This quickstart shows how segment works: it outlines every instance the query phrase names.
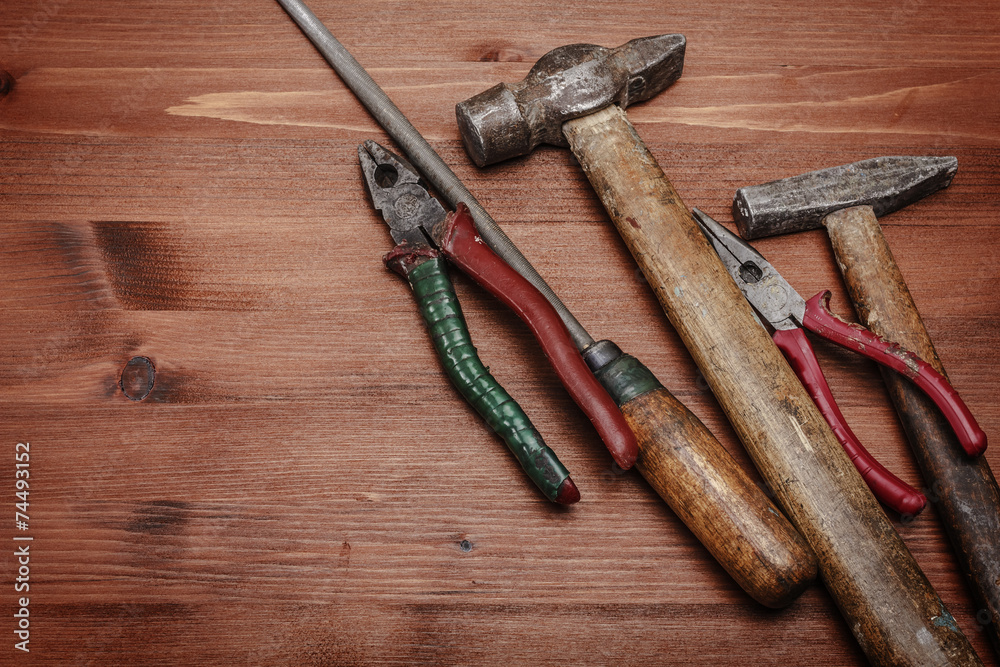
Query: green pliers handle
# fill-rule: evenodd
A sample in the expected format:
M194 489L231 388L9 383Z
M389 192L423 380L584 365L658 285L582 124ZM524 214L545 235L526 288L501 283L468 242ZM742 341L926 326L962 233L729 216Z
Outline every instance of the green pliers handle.
M398 245L384 260L387 266L408 280L438 355L449 378L459 391L489 425L505 442L528 476L549 500L568 505L579 500L579 493L569 476L568 472L542 438L520 406L503 388L481 361L473 344L456 294L447 273L445 262L434 250L424 249L414 252Z

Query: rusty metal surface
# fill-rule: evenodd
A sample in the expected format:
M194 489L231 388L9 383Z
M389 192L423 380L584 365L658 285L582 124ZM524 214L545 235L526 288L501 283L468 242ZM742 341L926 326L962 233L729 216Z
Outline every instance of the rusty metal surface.
M399 244L405 243L414 248L427 247L429 240L437 244L447 212L437 199L431 196L421 182L420 177L408 162L371 140L367 140L357 148L365 185L375 208L379 210L389 228L393 241Z
M733 215L740 233L745 239L750 239L817 228L827 214L840 209L863 205L871 206L878 217L898 210L949 185L957 170L957 158L932 156L889 156L875 158L811 172L754 186L739 188L733 200Z
M368 73L301 0L277 0L369 112L394 140L435 190L455 209L461 202L468 206L477 228L486 244L537 289L555 309L579 349L584 349L595 341L492 217Z
M475 163L481 167L528 153L540 143L568 146L562 132L562 124L566 121L588 115L611 104L623 107L649 99L675 82L682 74L686 37L677 33L634 39L614 49L587 44L572 44L554 49L538 60L524 79L512 84L502 83L456 105L456 115L467 151Z
M695 220L719 256L727 270L756 311L776 330L794 329L802 326L806 310L806 302L761 254L705 213L696 208L692 210Z

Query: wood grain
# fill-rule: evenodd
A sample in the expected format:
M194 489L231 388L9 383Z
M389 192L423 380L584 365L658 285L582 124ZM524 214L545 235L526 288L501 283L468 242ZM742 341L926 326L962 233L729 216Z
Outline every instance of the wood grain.
M391 240L363 194L355 149L366 137L390 144L276 3L6 0L0 13L0 66L13 82L0 100L0 425L9 512L13 512L14 444L31 441L31 654L13 654L14 550L0 550L3 663L344 664L863 664L865 657L823 586L814 586L786 610L767 611L746 596L637 473L621 474L550 371L526 328L471 282L455 277L470 330L490 371L519 399L580 486L584 500L567 512L549 506L519 474L516 462L446 381L405 286L380 265ZM885 234L950 378L991 437L999 426L1000 244L997 237L1000 11L995 3L708 2L526 2L352 3L315 0L310 5L431 141L589 330L635 355L716 434L740 465L762 482L568 150L544 148L521 160L479 171L466 159L454 121L453 104L497 82L520 80L537 58L558 45L587 41L613 47L641 35L680 32L688 38L685 73L675 86L628 114L685 201L726 222L735 188L882 154L956 154L960 171L950 188L881 221ZM871 451L906 482L925 487L877 371L863 358L815 343L838 404ZM915 522L892 522L984 662L996 662L933 502ZM850 318L850 308L824 231L760 241L761 250L803 295L834 288L833 309ZM116 384L133 356L152 359L158 379L147 400L129 401ZM9 546L16 530L9 520L0 529Z
M794 601L816 579L818 572L816 558L806 541L696 417L665 389L661 387L622 404L622 411L639 440L639 458L636 464L639 472L734 579L753 599L770 608L782 608Z
M894 530L805 389L769 337L681 199L620 108L613 106L564 123L564 132L572 150L618 230L765 481L775 493L778 503L815 552L821 577L869 659L874 665L982 664Z
M1000 491L987 459L965 455L954 432L932 401L900 375L880 369L922 471L938 501L943 521L980 611L978 620L990 637L995 648L1000 648L1000 543L996 538L1000 533ZM832 213L823 220L860 321L883 338L894 341L918 355L944 376L945 370L928 335L871 207L861 205Z

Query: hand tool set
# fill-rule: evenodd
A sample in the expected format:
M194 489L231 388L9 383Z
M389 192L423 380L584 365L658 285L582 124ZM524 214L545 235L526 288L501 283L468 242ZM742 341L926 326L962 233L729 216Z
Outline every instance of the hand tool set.
M888 472L862 446L837 408L804 328L892 368L884 374L928 481L944 482L943 514L976 594L998 621L1000 496L985 459L986 436L947 379L874 220L947 185L956 171L954 158L881 158L740 190L733 205L737 226L745 238L826 225L854 302L866 327L847 323L828 311L829 291L804 301L759 253L706 214L689 211L623 112L627 105L652 98L681 76L686 42L682 34L640 38L614 49L576 44L552 50L519 83L498 85L457 105L456 116L470 157L480 167L529 152L540 142L570 147L788 520L778 511L698 420L638 361L607 340L594 341L494 221L372 79L300 0L277 0L407 156L408 161L369 140L358 149L364 184L396 243L384 262L409 282L446 373L459 390L506 443L546 498L569 505L581 494L525 414L487 371L473 346L442 259L448 259L513 310L529 326L571 396L583 408L621 468L636 467L740 585L760 603L777 608L794 600L818 572L868 657L875 664L980 664L979 660L877 502L909 516L922 510L926 497ZM873 305L892 288L901 314L883 316ZM845 240L857 229L868 229L869 248ZM436 190L451 212L429 193Z
M593 394L613 397L627 421L629 434L638 439L639 453L636 467L740 586L759 603L772 607L787 605L799 595L817 575L816 557L796 530L695 415L672 396L640 362L608 340L595 341L560 300L478 202L380 88L306 6L297 0L278 0L380 124L402 148L417 172L458 212L463 205L469 209L479 236L502 260L533 285L555 309L562 324L552 323L546 338L560 336L556 330L563 327L607 391L598 386ZM462 255L441 248L453 260L460 263ZM491 288L484 282L490 292L503 300L503 290ZM490 281L490 276L481 273L472 275L478 281ZM463 271L475 270L473 265L463 264ZM504 301L517 311L518 302Z

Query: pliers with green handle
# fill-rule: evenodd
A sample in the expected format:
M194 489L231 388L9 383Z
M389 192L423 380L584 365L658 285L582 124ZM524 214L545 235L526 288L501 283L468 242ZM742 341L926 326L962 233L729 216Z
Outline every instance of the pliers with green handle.
M407 162L371 140L358 148L366 189L388 225L396 247L383 258L386 265L409 281L445 371L457 388L515 454L523 469L548 499L567 505L580 500L579 492L566 470L519 406L489 372L476 353L442 257L448 257L484 287L511 307L532 329L564 384L594 423L619 466L627 468L633 464L638 454L635 438L614 402L593 378L557 316L544 298L479 240L466 206L449 213L426 189L415 170Z

